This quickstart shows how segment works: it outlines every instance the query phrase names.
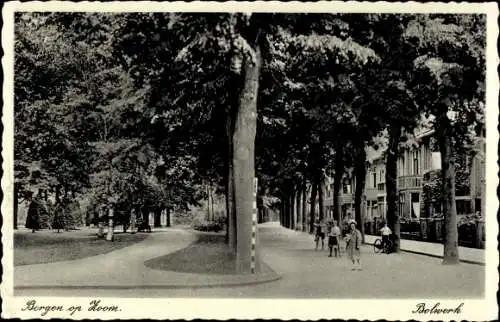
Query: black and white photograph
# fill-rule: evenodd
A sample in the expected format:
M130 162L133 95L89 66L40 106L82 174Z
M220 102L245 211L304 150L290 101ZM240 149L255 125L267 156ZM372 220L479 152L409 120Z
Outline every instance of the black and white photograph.
M493 320L497 318L498 261L497 238L498 136L497 5L493 3L462 4L316 3L170 3L126 2L100 3L8 3L3 10L3 103L2 174L3 318L217 318L461 320Z

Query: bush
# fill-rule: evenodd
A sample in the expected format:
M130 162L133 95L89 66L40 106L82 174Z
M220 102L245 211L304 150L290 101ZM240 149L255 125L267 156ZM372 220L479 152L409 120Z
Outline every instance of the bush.
M202 219L196 218L192 221L192 225L193 229L200 231L211 232L217 232L222 231L224 227L217 221L210 222Z
M401 220L400 223L400 228L401 232L416 233L420 233L420 221L418 220Z

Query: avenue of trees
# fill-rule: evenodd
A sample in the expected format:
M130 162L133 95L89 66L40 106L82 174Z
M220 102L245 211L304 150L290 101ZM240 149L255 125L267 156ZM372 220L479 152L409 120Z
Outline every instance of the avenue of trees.
M455 153L470 149L483 124L485 20L481 15L311 14L241 14L134 13L124 14L78 13L19 13L16 17L15 100L15 200L25 197L28 191L52 191L59 203L65 198L86 198L96 212L112 209L126 220L129 214L168 211L189 207L206 197L205 185L218 187L226 197L227 242L233 251L240 271L249 271L253 178L258 177L260 205L263 199L280 200L273 205L283 214L292 212L297 229L310 230L317 215L324 217L324 181L327 176L334 178L334 217L340 219L342 178L348 171L356 178L355 217L363 230L362 199L366 169L366 146L377 148L377 138L382 132L388 135L386 155L387 217L390 228L399 236L396 176L398 152L408 141L420 117L432 115L442 157L442 184L445 225L444 263L459 263L455 201ZM315 214L316 200L319 204L319 214Z

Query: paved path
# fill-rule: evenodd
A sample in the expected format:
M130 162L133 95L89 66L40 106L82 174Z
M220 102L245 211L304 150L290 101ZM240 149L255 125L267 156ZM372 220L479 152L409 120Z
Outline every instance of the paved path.
M189 231L176 229L163 229L152 232L146 240L124 248L108 253L76 260L30 265L17 266L14 270L14 284L17 289L50 289L54 287L71 289L80 288L127 289L164 287L173 288L191 286L195 287L202 286L212 286L242 284L251 284L262 280L275 279L280 277L274 273L265 276L245 275L247 276L207 274L194 274L153 269L146 267L144 261L174 252L187 246L195 240L195 235Z
M116 290L97 288L96 282L78 279L86 274L65 269L76 267L64 262L62 271L71 272L71 276L60 276L65 281L79 282L83 285L96 286L88 289L72 290L58 289L49 291L51 295L70 296L177 297L231 297L276 298L455 298L483 297L484 291L485 267L465 263L450 266L441 264L441 259L411 253L389 254L374 254L372 246L362 246L363 271L352 271L349 261L345 258L329 258L326 251L313 251L313 237L305 233L285 229L274 223L260 225L261 252L263 260L283 277L279 280L262 284L221 288L178 289L145 287ZM171 272L160 271L153 273L145 270L139 262L151 256L155 257L180 248L190 242L192 237L188 232L177 232L175 239L179 242L174 246L165 244L159 233L139 244L111 253L115 260L120 259L118 263L107 255L92 258L95 266L88 266L82 270L94 267L99 277L118 278L116 271L117 267L127 267L129 274L120 273L119 284L126 284L128 278L146 285L153 279L173 276L183 279L187 276ZM50 268L44 269L35 276L30 274L29 267L16 268L16 282L26 285L55 274L55 269L62 263L54 263ZM47 289L23 289L17 291L16 295L37 295L47 294ZM120 252L128 254L127 261L115 254Z
M402 239L400 247L402 251L404 251L441 258L443 257L444 248L443 244L433 243ZM462 262L467 263L471 263L476 264L485 265L485 250L465 247L459 247L459 255ZM376 239L381 237L369 235L365 235L365 242L369 244L373 244Z

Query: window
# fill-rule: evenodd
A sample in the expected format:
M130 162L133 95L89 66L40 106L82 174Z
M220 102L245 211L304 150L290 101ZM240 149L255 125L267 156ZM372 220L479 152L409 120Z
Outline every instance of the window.
M399 196L399 217L402 218L404 217L404 205L405 197L404 193L401 193Z
M411 193L411 218L419 218L420 216L420 197L419 193Z
M351 182L350 180L346 180L345 182L344 180L343 187L343 192L344 194L348 194L352 193L352 189Z
M386 219L385 218L385 201L384 197L378 197L377 199L378 209L378 213L379 217Z
M367 210L366 217L369 219L373 218L372 211L372 203L369 199L367 202Z
M373 172L373 188L377 188L377 177L376 172Z
M412 174L419 174L420 170L419 172L419 162L418 157L415 157L413 161L413 169L414 173Z
M481 208L481 199L477 198L475 200L475 211L478 212L482 213Z
M456 202L457 214L471 214L471 204L470 200L457 200Z

